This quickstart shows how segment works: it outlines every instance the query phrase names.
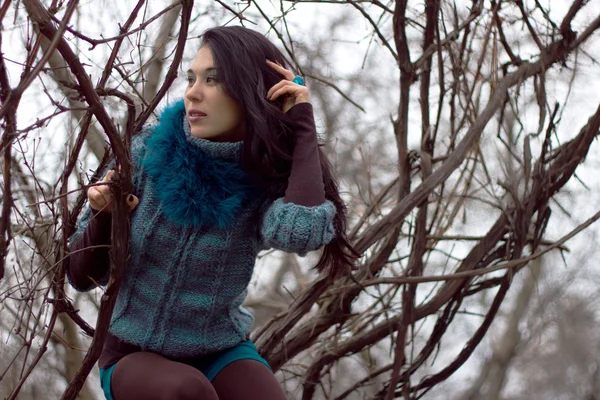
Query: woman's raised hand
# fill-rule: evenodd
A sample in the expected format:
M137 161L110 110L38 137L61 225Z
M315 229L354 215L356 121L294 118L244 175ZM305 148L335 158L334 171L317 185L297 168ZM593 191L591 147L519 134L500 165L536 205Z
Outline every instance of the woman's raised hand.
M112 194L111 196L109 185L104 184L88 187L87 195L91 208L95 210L110 213L112 212ZM126 201L132 211L139 203L139 199L130 193ZM100 182L107 182L111 180L115 170L110 170Z
M286 96L283 106L283 111L286 112L292 107L297 104L309 101L308 87L293 82L295 77L294 73L290 71L278 64L271 61L267 60L267 64L285 78L270 88L267 94L267 99L271 101L276 100L279 96L284 95Z

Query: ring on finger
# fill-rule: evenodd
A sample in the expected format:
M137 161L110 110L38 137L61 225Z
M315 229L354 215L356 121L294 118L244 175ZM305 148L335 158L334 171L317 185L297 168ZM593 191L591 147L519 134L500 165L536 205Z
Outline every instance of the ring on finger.
M304 86L305 86L305 81L303 77L299 75L297 75L293 80L293 82L299 85Z

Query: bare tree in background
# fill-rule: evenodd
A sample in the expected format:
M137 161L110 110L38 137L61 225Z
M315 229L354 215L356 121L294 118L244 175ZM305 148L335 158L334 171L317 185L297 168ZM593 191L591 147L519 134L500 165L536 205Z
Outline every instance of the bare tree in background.
M120 90L119 86L110 87L112 74L121 74L121 85L144 69L124 72L118 57L121 47L131 34L147 26L152 18L134 30L132 26L145 2L138 1L116 38L107 39L91 39L70 28L69 22L79 3L71 0L63 10L56 1L47 8L37 0L23 2L27 17L27 23L37 35L30 36L26 46L28 57L17 85L11 85L6 65L7 58L0 59L0 78L2 107L0 113L6 122L2 137L3 167L3 205L0 248L3 273L14 230L31 242L25 242L25 247L34 247L33 259L40 259L25 267L18 258L14 264L22 268L15 277L17 286L9 286L3 297L19 300L13 313L17 326L14 332L21 340L21 347L7 364L3 376L11 369L22 365L18 380L9 395L9 399L16 398L24 384L47 350L49 341L56 335L71 347L77 343L71 322L63 324L63 336L54 329L59 316L70 315L88 334L93 335L92 344L79 366L67 363L67 378L71 381L62 398L75 398L84 385L85 379L98 359L107 330L127 254L129 227L124 197L131 189L131 168L129 145L132 136L146 121L165 94L176 76L183 53L193 2L184 0L174 3L160 14L180 7L181 19L179 37L172 61L162 86L154 91L150 101L140 98L145 105L139 113L133 95ZM102 297L95 331L79 317L64 291L66 241L74 229L74 222L82 207L86 195L81 191L74 208L68 205L69 182L86 137L95 155L102 155L97 145L99 127L106 133L120 169L117 184L113 186L117 201L114 216L114 240L111 251L114 262L111 268L111 283ZM46 91L57 111L25 130L17 130L16 113L22 105L21 98L29 86L39 77L52 57L54 64L53 77L81 119L79 132L74 142L65 154L63 171L57 183L46 188L40 183L41 174L27 164L27 157L18 142L31 130L49 123L52 118L71 109L62 105L63 99L55 98ZM82 62L67 40L67 31L94 46L109 42L112 50L100 77L94 85ZM29 171L21 175L24 190L29 193L25 207L19 207L19 197L13 197L12 170L25 170L11 165L18 155L12 152L21 148L24 163ZM103 99L115 99L126 107L125 122L117 127L111 108ZM11 6L19 7L6 0L0 12L3 22ZM93 117L100 126L90 132ZM14 242L16 257L20 255L18 247L21 243ZM38 60L37 54L41 49L43 56ZM33 218L28 208L35 210ZM20 356L21 362L13 366ZM133 83L130 90L136 93Z
M276 14L265 1L165 2L162 10L150 13L146 1L131 2L113 37L91 35L73 20L80 12L92 16L103 1L84 5L74 1L4 0L0 6L0 20L7 29L0 32L0 101L2 173L2 209L0 217L1 331L12 343L1 355L0 378L10 400L22 396L40 397L33 380L43 379L35 369L56 369L68 384L62 399L93 398L85 382L100 353L126 260L129 231L123 194L129 192L131 179L130 138L146 123L173 83L194 23L202 19L260 24L310 80L324 139L344 183L351 216L350 237L363 256L352 274L335 280L314 275L293 255L282 256L267 292L251 296L246 303L259 315L253 338L293 398L418 398L430 395L473 356L499 315L504 322L501 337L478 377L460 392L467 399L497 398L506 386L510 365L533 371L516 355L520 346L530 352L541 347L519 329L530 309L544 260L566 248L566 242L600 218L598 210L551 240L546 229L564 213L560 193L574 180L600 131L600 103L579 126L559 131L562 114L570 107L571 86L583 63L596 63L589 51L600 27L599 10L584 0L574 0L561 13L538 1L374 1L280 1ZM66 241L84 204L87 180L81 172L91 157L99 164L98 172L105 166L104 134L121 169L113 189L118 202L114 213L111 279L101 296L95 329L87 324L65 289ZM336 41L358 20L370 27L362 65L373 73L340 74L328 68ZM294 37L293 16L298 3L323 3L316 6L341 9L332 21L328 38ZM55 173L37 167L44 152L35 135L68 116L71 126L55 150ZM577 321L590 322L577 335L565 328L547 343L571 343L594 332L593 310L583 306L577 296L561 306ZM17 126L17 114L25 113L33 91L51 104L30 126ZM599 362L597 350L588 354L589 374L580 380L581 396L594 395ZM20 55L8 52L7 34L20 28L27 38ZM460 347L453 338L459 324L473 324ZM548 90L549 82L563 84L566 96L557 96ZM389 112L387 119L369 117L378 107ZM19 75L9 74L8 63L18 65ZM573 352L584 358L585 348L575 346ZM86 350L88 340L76 331L78 326L92 340ZM291 285L284 283L289 271L295 276ZM379 65L381 58L387 61L387 70ZM508 302L511 285L517 290ZM85 155L85 143L93 156Z

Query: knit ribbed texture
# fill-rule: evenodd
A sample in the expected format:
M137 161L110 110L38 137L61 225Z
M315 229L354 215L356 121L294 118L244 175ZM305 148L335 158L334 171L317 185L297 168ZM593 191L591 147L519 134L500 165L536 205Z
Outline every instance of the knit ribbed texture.
M333 203L328 200L321 205L309 207L284 202L283 198L276 199L265 213L261 226L262 241L260 245L261 249L275 248L297 253L302 256L306 255L309 251L317 250L336 236L333 226L333 220L336 211Z
M244 141L234 142L215 142L205 139L192 136L189 124L188 124L185 115L183 118L183 128L187 141L193 146L202 150L207 155L219 159L239 162L240 160Z
M252 315L241 306L246 296L258 250L271 247L303 255L326 244L334 237L333 220L336 207L329 201L314 207L301 206L278 199L264 208L260 197L253 198L240 210L226 230L214 225L184 226L166 214L157 192L161 190L144 170L144 161L136 163L135 188L141 202L131 215L130 257L128 261L110 325L110 331L116 336L145 350L156 352L171 357L192 357L211 353L234 346L245 339L252 323ZM219 143L191 137L187 131L187 140L195 149L222 161L239 162L241 143ZM146 140L136 140L136 156L146 157L147 152ZM85 229L85 217L80 222L78 233Z

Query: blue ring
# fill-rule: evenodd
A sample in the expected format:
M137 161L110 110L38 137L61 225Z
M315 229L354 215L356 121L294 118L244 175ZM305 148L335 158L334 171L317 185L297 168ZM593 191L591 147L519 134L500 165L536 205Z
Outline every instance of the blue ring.
M299 85L305 86L305 82L304 78L298 75L293 80L293 82Z

